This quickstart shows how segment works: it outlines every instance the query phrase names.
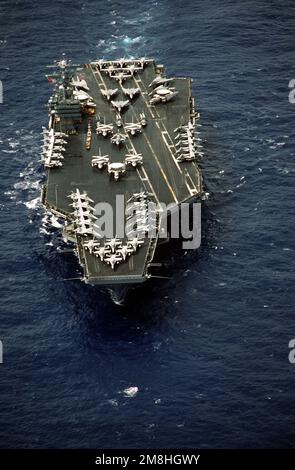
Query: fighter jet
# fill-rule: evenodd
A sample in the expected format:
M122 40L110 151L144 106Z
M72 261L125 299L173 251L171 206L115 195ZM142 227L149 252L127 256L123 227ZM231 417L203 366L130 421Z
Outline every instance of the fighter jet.
M159 85L150 92L149 95L150 96L155 95L153 94L163 95L163 96L170 93L171 92L175 90L175 87L167 87L163 85Z
M60 137L62 138L67 137L69 136L65 133L61 132L54 132L54 137L56 138Z
M100 247L100 242L93 239L86 242L84 242L83 247L88 250L91 255L93 251L96 247Z
M185 141L189 140L188 139L187 133L181 133L183 134L178 134L175 136L175 140L180 142Z
M60 167L62 166L62 162L58 161L50 161L45 163L45 167L49 168Z
M55 158L51 158L49 162L49 163L53 163L52 164L60 167L62 166L62 162L61 159Z
M77 88L81 88L87 91L89 91L89 87L88 87L86 82L85 79L80 79L78 76L76 81L74 78L71 81L71 85L72 85Z
M105 138L108 134L112 134L113 132L113 124L103 124L98 122L97 125L96 130L98 134L102 134Z
M142 191L138 193L134 193L133 196L138 199L147 199L147 198L150 194L144 191Z
M122 247L117 250L117 254L121 255L124 261L126 260L127 255L129 256L133 253L133 249L127 246L128 245L123 245Z
M105 154L106 155L102 155L101 150L99 147L99 154L96 156L92 156L92 167L96 167L100 169L104 168L102 167L109 163L109 155Z
M178 135L186 135L188 131L188 128L186 127L181 126L175 129L174 130L175 133L178 132L177 136Z
M79 227L86 228L92 228L92 224L93 225L91 220L84 218L78 215L76 215L74 219L75 224Z
M135 201L131 203L130 207L133 209L140 210L143 206L144 208L144 204L146 204L142 201Z
M93 229L89 227L90 228L85 228L81 227L83 228L79 228L76 230L78 234L85 236L90 235L94 234L93 233Z
M84 203L81 202L76 210L80 210L78 211L84 216L88 216L88 214L91 218L95 219L97 218L93 215L95 208L92 207L88 204L84 202Z
M42 147L42 152L44 153L49 151L50 150L51 150L52 145L49 144L51 143L44 143L44 145Z
M102 70L104 71L111 77L115 70L115 67L111 64L109 65L105 68Z
M165 97L174 93L175 88L169 88L162 86L161 86L154 90L156 94L162 97Z
M115 133L111 138L111 143L113 143L117 145L118 146L122 144L126 141L126 137L125 135L120 133Z
M136 213L132 213L131 215L130 213L130 217L127 217L126 225L126 229L129 230L134 227L137 223L137 220Z
M126 101L111 101L112 104L119 112L127 106L129 105L129 100L124 100Z
M126 131L132 135L134 135L138 132L141 133L142 131L142 125L140 123L136 123L130 122L132 123L126 123L125 126Z
M189 153L190 151L190 147L186 146L184 146L176 150L177 155L179 153L185 153L185 152Z
M181 146L185 144L187 144L188 140L184 137L180 140L179 139L175 145L175 147L177 147Z
M146 226L140 226L142 227L137 227L136 233L138 237L139 236L144 237L145 235L148 231L148 227Z
M134 63L128 63L130 64L126 64L126 66L132 77L133 77L134 74L138 69Z
M119 72L115 71L115 73L111 75L111 77L116 79L121 85L123 81L132 76L130 72L129 73Z
M89 197L88 197L86 192L85 192L81 194L80 195L80 199L82 203L82 201L84 202L86 201L94 203L94 201Z
M195 132L195 129L193 124L189 121L190 122L186 125L184 125L177 127L178 128L174 129L174 132L186 132L190 131L191 132ZM197 131L196 133L198 133Z
M60 145L54 145L53 150L54 148L54 151L62 152L66 150L66 148Z
M77 190L68 195L68 197L76 201L81 201L85 202L86 201L94 203L94 201L89 197L88 196L86 192L80 193L79 189L75 189Z
M177 91L173 91L175 92L171 92L170 94L165 95L165 97L161 100L164 102L168 102L178 95L179 92Z
M152 105L160 103L162 101L160 96L158 95L153 96L150 100L150 104Z
M56 152L52 152L51 156L51 160L55 159L62 160L64 159L64 156L60 153Z
M97 167L98 169L102 169L103 167L109 163L109 156L107 155L102 155L98 156L93 156L92 159L92 163L91 161L92 167Z
M114 62L114 65L119 66L117 67L123 68L125 64L126 60L123 58L120 59Z
M144 205L143 206L137 209L136 210L136 214L139 220L140 219L146 218L147 214L147 207L148 206Z
M54 137L53 135L49 135L48 133L48 135L44 134L43 137L43 141L44 145L48 145L50 143L54 142Z
M79 208L74 211L74 215L78 218L79 218L81 223L87 223L91 224L93 220L97 220L97 217L92 213L91 213L89 209L83 211L81 208Z
M137 60L136 62L142 69L144 66L147 62L146 58L141 58Z
M123 125L123 121L121 115L118 113L117 113L115 118L116 122L116 124L118 127L122 127Z
M102 60L104 59L99 59L101 60L98 60L97 65L99 66L100 70L101 70L105 69L108 65L112 63L112 62Z
M112 253L114 253L116 249L120 247L122 245L122 241L118 239L114 238L113 239L107 240L106 239L105 246L106 247L110 249Z
M136 252L137 247L139 247L143 245L144 244L144 240L140 239L137 237L129 239L127 243L127 247L132 247Z
M66 144L68 143L67 138L68 140L68 136L66 133L66 135L61 132L55 132L55 133L53 137L54 142L61 142Z
M166 84L174 80L171 78L169 79L161 76L157 76L149 85L149 87L157 86L162 84Z
M140 91L140 89L138 88L124 88L122 87L124 94L130 98L132 101L132 98L136 96Z
M180 126L174 129L175 134L176 132L180 133L184 132L186 133L188 129L188 126L187 126L181 125L183 126Z
M110 255L111 253L109 249L108 249L104 246L100 246L99 248L95 248L94 251L93 250L95 256L99 257L101 261L103 261L106 254Z
M136 199L146 199L148 195L147 194L145 191L141 191L140 193L133 193L130 197L127 202L127 204L135 200ZM137 202L138 204L138 201Z
M114 89L107 89L105 90L101 89L101 92L105 98L107 98L108 101L114 96L117 94L118 90L118 88Z
M126 217L127 224L129 225L131 219L135 220L136 213L135 210L128 208L127 208L125 213Z
M126 154L125 157L125 162L127 165L130 164L134 167L135 167L139 164L142 164L143 158L141 153L133 152L135 153L130 154Z
M144 113L140 113L140 122L142 126L142 127L146 126L147 123L145 114Z
M94 208L92 206L91 207L87 201L74 201L74 202L69 204L71 207L72 205L74 209L83 208L87 209L88 210L94 211Z
M43 127L42 128L42 133L45 137L49 138L54 137L68 137L68 135L66 133L62 132L55 132L54 129L52 129L48 130L47 128Z
M89 94L82 90L74 90L73 93L74 97L80 101L84 101L89 99L93 100L93 99Z
M189 150L187 149L183 149L182 151L177 154L177 159L180 155L185 156L195 155L194 151Z
M55 144L62 145L67 145L68 143L68 141L64 139L60 138L55 138L54 141L54 146Z
M118 253L116 253L105 257L104 261L108 264L110 264L111 268L114 269L115 265L120 263L123 259L122 255Z
M182 154L176 158L177 162L188 161L192 161L196 159L195 155L187 154Z

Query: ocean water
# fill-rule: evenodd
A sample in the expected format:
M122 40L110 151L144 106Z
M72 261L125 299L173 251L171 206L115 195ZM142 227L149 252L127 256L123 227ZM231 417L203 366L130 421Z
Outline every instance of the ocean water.
M44 448L132 448L213 448L294 447L295 435L295 366L288 362L288 341L295 337L294 252L294 198L295 106L288 102L288 82L295 77L295 3L290 0L201 1L159 0L134 1L7 1L0 1L0 78L3 84L3 102L0 106L0 216L1 220L0 337L3 343L4 361L0 366L0 447ZM200 131L204 147L201 164L209 198L204 205L203 244L198 253L179 252L171 246L162 271L171 278L151 282L129 294L123 305L116 305L107 293L70 279L81 275L73 255L57 250L64 247L58 232L59 221L41 209L38 197L44 174L40 164L41 126L47 124L46 103L51 91L45 78L46 66L64 54L75 63L84 63L90 59L147 56L165 64L171 76L192 76L197 108L201 115Z

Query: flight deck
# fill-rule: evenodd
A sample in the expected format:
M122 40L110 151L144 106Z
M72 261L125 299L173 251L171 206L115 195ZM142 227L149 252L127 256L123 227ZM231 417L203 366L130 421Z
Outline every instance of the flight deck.
M43 202L47 208L65 219L64 237L76 244L76 253L83 268L85 281L94 284L137 283L145 280L157 246L163 205L178 208L182 202L190 202L202 197L202 177L198 164L201 148L195 129L197 114L191 88L191 80L187 78L170 78L166 76L164 67L156 64L153 59L144 59L109 61L99 60L80 66L72 66L66 61L58 62L53 74L48 77L55 85L54 92L49 102L49 126L44 131L44 145L43 162L47 172L47 181L43 194ZM126 234L106 238L99 226L97 208L100 203L109 203L114 211L114 220L118 209L118 195L124 197ZM152 201L155 207L153 216L147 217L149 205ZM136 222L128 232L128 218L132 222L136 216Z

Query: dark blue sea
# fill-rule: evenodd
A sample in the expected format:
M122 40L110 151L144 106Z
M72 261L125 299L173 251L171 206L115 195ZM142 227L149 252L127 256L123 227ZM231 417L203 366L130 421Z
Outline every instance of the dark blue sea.
M295 447L295 365L288 362L289 340L295 337L294 246L295 105L289 103L289 81L295 78L295 4L293 0L195 1L166 0L86 1L7 1L0 1L0 76L3 86L3 102L0 106L0 215L1 219L0 338L3 344L3 362L0 366L0 446L28 448L216 448ZM58 231L59 221L44 211L39 202L40 188L45 179L40 162L41 127L48 123L46 104L52 90L45 77L47 65L64 56L76 63L84 63L91 59L146 56L166 65L170 76L192 76L197 109L201 116L199 129L205 153L200 163L209 196L203 207L203 244L197 253L176 252L173 248L164 254L163 273L172 279L158 279L130 292L122 305L117 305L108 293L69 278L81 276L75 256L60 251L64 246Z

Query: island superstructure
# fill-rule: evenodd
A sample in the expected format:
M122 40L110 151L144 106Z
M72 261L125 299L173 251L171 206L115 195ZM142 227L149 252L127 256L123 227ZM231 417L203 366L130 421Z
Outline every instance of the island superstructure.
M200 200L202 196L202 177L198 162L201 151L195 130L197 116L189 78L168 78L162 65L157 65L153 59L142 58L138 59L99 60L83 65L73 65L64 59L55 63L53 72L47 79L54 84L53 93L48 103L49 113L48 128L44 129L44 146L42 160L47 173L47 181L43 188L42 201L46 208L64 219L63 237L75 245L75 252L83 269L85 282L95 285L106 285L144 282L150 275L149 271L159 239L163 204L177 210L182 203ZM108 203L114 210L114 226L119 217L118 211L124 214L125 233L116 233L107 239L98 223L98 205L102 203Z

